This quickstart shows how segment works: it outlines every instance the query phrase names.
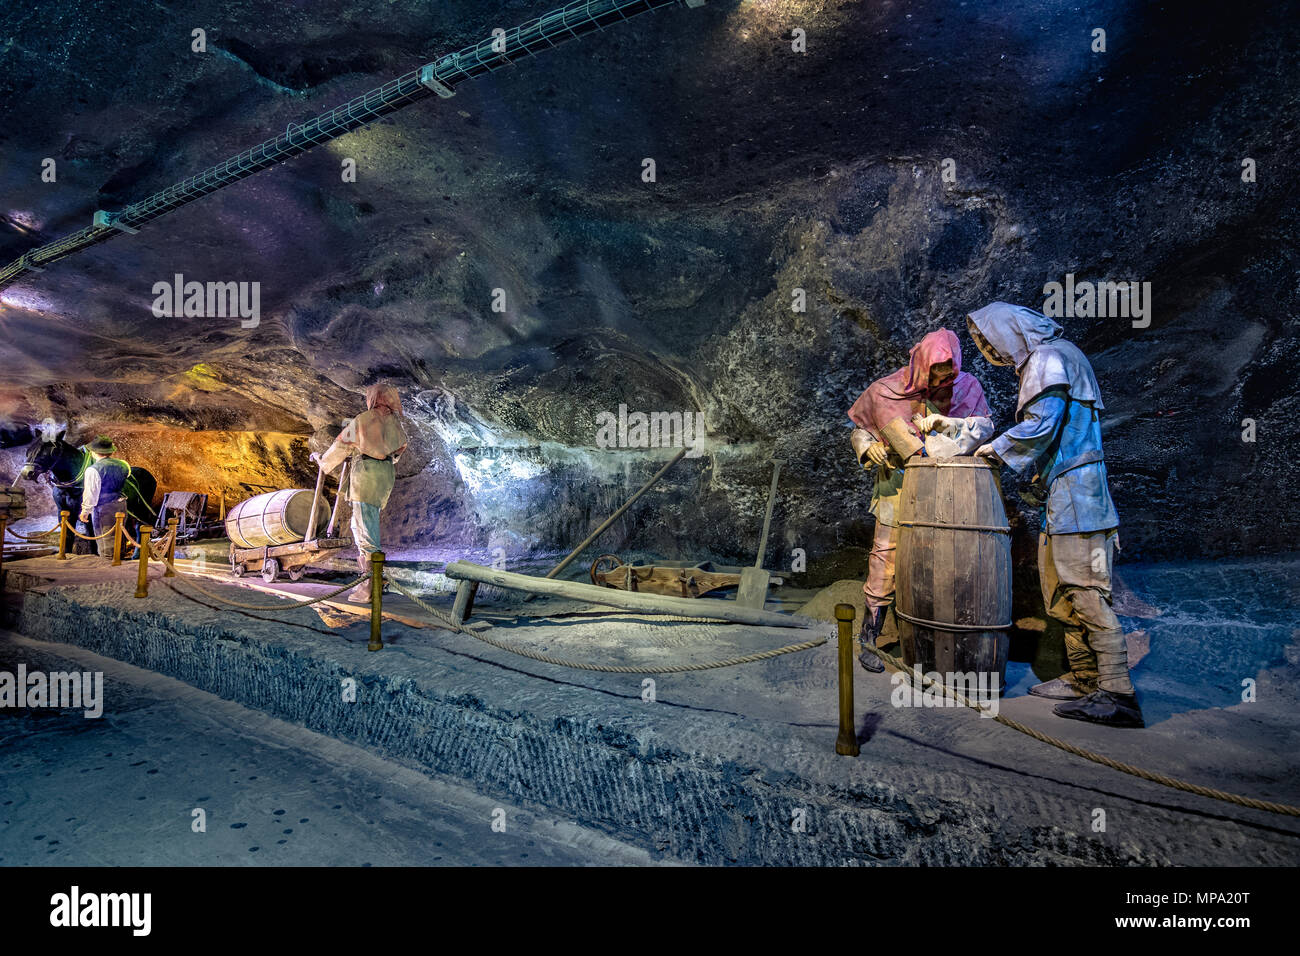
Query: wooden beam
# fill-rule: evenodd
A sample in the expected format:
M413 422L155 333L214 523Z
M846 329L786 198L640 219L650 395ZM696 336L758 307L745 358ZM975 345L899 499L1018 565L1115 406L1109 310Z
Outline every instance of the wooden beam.
M823 626L821 622L804 617L739 606L730 601L682 598L606 588L580 582L562 581L505 571L457 560L446 566L445 573L451 579L489 584L506 589L564 597L627 610L649 613L663 613L693 617L707 617L749 625L804 628Z

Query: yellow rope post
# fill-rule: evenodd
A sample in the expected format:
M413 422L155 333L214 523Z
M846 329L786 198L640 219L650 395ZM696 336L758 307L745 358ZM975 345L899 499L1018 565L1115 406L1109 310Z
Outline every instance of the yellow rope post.
M853 663L852 650L853 646L852 626L855 616L855 606L847 604L836 604L835 615L838 625L839 732L836 744L836 751L838 755L858 756L860 751L856 735L854 712Z
M383 568L385 557L385 553L381 551L371 552L370 558L371 564L371 613L369 651L376 651L383 648L381 632L382 610Z
M125 514L122 512L115 512L113 556L112 566L120 566L122 562L121 559Z
M70 559L66 552L67 544L71 528L68 521L69 511L62 509L59 513L60 517L59 534L59 551L57 556L57 560L68 560Z
M174 517L167 520L167 534L169 535L165 560L166 560L166 569L164 573L164 577L175 577L176 573L174 569L175 543L177 530L179 519Z
M150 538L154 529L150 526L141 526L139 544L139 560L137 586L134 596L138 598L148 598L148 583L147 576L150 553Z

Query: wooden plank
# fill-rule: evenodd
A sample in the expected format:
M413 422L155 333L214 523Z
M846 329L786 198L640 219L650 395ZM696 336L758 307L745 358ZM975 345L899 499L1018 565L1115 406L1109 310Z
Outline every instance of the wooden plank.
M473 605L479 586L477 582L462 580L458 585L452 609L451 619L459 623L466 622L472 613Z
M732 602L704 598L692 599L610 589L586 583L543 578L495 569L463 561L456 561L447 565L445 572L450 579L476 581L508 589L570 598L627 610L697 617L711 617L750 625L804 628L821 626L821 622L803 617L738 606Z

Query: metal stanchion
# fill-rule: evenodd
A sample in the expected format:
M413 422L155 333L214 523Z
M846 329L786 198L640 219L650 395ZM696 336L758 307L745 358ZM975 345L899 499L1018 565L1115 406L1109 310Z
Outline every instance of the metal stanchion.
M125 514L122 512L115 512L114 534L114 538L112 566L120 566L122 562L121 559Z
M136 591L134 597L139 598L144 598L148 596L148 583L147 576L150 551L150 538L154 529L150 526L141 526L139 541L139 561Z
M836 744L836 752L841 755L858 756L860 751L857 739L854 716L853 663L853 645L852 626L855 616L854 606L847 604L836 604L835 615L838 625L839 732Z
M371 552L371 613L369 651L376 651L383 648L381 632L382 610L383 570L385 558L385 553L381 551Z
M7 514L0 516L0 575L3 571L3 560L5 543L5 539L7 532Z
M69 511L63 510L59 512L60 517L59 532L59 548L57 560L68 560L71 558L66 554L68 540L71 536L68 521Z
M166 559L167 562L164 573L164 577L175 577L176 573L173 568L175 549L176 532L177 530L179 519L174 517L167 520L167 533L170 535L167 548Z

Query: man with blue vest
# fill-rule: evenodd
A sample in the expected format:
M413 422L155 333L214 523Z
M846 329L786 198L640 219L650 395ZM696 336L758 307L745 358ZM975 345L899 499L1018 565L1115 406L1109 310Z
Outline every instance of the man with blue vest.
M86 447L94 461L83 473L83 492L80 515L81 522L91 524L93 534L98 536L113 528L116 512L127 512L125 486L131 472L130 466L123 460L111 456L117 451L112 439L100 435ZM110 534L96 541L99 556L112 558L113 540Z

